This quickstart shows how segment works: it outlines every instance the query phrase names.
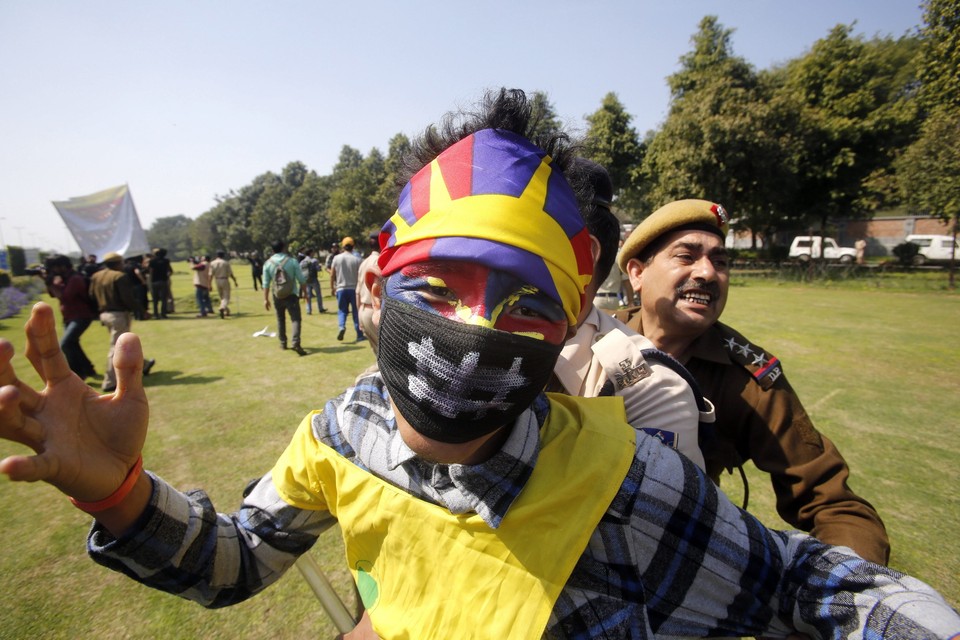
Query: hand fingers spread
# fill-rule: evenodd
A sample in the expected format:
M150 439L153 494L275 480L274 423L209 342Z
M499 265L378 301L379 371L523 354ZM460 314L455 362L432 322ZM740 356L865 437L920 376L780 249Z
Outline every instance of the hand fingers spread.
M25 354L37 372L45 382L54 383L72 375L58 342L53 311L51 307L44 303L38 303L33 308L31 316L26 325L27 343Z

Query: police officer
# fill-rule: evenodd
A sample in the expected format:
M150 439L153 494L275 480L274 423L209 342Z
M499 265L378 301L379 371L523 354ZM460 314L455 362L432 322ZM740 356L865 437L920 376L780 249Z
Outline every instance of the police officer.
M664 354L656 353L652 342L613 317L601 311L594 302L594 294L613 270L620 279L620 271L614 267L621 234L620 223L610 209L613 189L608 172L600 164L578 157L566 174L578 197L578 205L590 235L594 272L585 292L585 302L579 315L577 333L567 341L556 363L550 389L584 397L616 395L623 398L629 423L684 454L703 469L704 463L698 441L700 422L713 422L712 410L704 403L704 413L699 412L698 401L703 401L682 376L686 371Z
M729 257L723 245L729 216L720 204L692 199L672 202L655 211L632 232L621 249L617 261L641 299L641 305L619 313L618 317L686 365L716 410L714 446L704 448L707 474L718 484L722 469L731 471L751 459L757 468L770 474L780 516L793 526L808 532L827 543L851 547L864 558L885 565L889 558L889 543L883 523L870 503L853 493L847 485L850 470L834 444L817 431L787 379L777 358L718 320L724 308L729 288Z
M139 304L135 297L134 286L130 276L123 271L123 257L114 251L105 255L103 259L104 268L94 273L90 280L89 295L97 304L101 324L107 328L110 334L110 344L103 381L101 386L103 393L113 393L117 387L117 377L114 367L114 355L117 339L123 334L130 331L132 321L131 316ZM143 365L143 375L148 375L155 363L155 359L147 359Z

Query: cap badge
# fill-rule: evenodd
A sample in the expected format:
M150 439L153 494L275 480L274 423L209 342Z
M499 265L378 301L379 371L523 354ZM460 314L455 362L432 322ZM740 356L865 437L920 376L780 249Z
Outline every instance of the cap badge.
M729 221L729 217L727 213L723 207L718 204L714 204L711 208L711 210L716 217L718 222L718 226L722 227L726 225Z

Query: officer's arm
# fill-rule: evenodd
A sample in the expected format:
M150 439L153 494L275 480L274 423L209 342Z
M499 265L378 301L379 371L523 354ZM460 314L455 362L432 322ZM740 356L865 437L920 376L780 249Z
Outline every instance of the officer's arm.
M743 444L749 448L746 452L758 469L769 474L777 499L777 512L790 525L807 531L826 543L851 547L866 559L882 564L889 560L889 542L882 520L869 502L856 494L847 486L850 470L841 454L832 442L817 431L796 394L782 374L769 389L764 390L755 384L751 385L748 400L755 410L749 424L749 433Z

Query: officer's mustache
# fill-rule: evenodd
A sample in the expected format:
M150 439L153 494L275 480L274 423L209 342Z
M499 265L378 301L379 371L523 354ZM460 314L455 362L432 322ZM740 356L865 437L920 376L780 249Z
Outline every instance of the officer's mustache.
M692 280L688 280L676 288L677 294L681 296L692 291L703 292L707 293L713 298L719 297L719 287L717 283L713 282L707 282Z

